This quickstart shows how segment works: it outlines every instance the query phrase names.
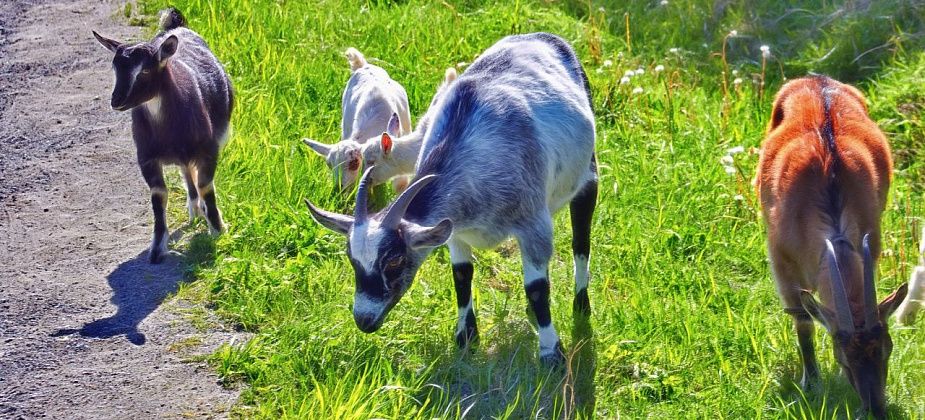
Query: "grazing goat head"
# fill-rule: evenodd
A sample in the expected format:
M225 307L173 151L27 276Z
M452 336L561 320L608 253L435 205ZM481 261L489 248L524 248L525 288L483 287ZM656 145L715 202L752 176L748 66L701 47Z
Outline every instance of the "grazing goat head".
M417 194L435 179L435 175L422 176L412 184L389 206L380 212L369 214L367 208L367 198L369 194L371 167L363 173L357 192L354 216L338 214L321 210L308 201L306 203L314 219L323 226L348 237L347 253L355 272L356 287L353 312L356 324L362 332L370 333L379 329L386 316L409 288L420 266L434 248L445 243L452 232L452 223L447 218L430 228L403 219L405 212Z
M166 37L157 45L147 42L130 45L104 37L93 30L93 34L99 43L115 54L112 65L116 78L115 86L111 98L111 106L114 110L121 111L133 108L154 98L162 81L168 59L176 53L179 42L178 38L173 35Z
M856 327L845 285L845 280L838 256L832 241L826 240L827 248L825 252L831 279L831 290L834 308L826 308L817 301L810 291L801 291L801 299L804 309L819 322L823 324L833 339L833 349L836 360L843 369L851 384L861 399L864 409L881 418L886 405L885 394L889 358L892 352L893 344L889 333L887 320L900 304L907 293L907 285L904 284L878 304L876 300L874 281L875 264L871 256L868 234L863 237L863 323Z
M307 145L315 152L325 158L326 163L333 171L335 181L340 188L346 191L352 187L356 179L361 166L362 156L361 150L363 146L354 140L344 140L334 144L326 144L310 139L303 139L303 142Z

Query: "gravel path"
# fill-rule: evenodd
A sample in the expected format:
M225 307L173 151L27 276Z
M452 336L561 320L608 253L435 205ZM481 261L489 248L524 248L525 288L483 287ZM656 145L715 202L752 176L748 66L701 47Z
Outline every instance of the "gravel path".
M140 40L141 31L114 20L121 3L104 0L37 1L0 0L0 418L132 418L225 417L238 394L217 384L218 377L201 363L188 362L191 356L206 353L222 342L239 339L236 333L213 327L206 332L192 327L185 313L205 311L168 298L184 280L178 257L172 256L159 266L147 265L145 256L152 229L147 189L134 162L135 155L129 131L130 114L113 112L108 105L113 80L110 67L111 56L90 36L91 29L122 40Z

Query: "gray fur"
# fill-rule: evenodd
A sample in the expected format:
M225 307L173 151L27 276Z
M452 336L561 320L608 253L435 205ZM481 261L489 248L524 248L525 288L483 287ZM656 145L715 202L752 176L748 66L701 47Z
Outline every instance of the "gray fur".
M391 207L352 224L349 233L348 254L356 271L358 288L354 316L359 327L366 332L375 331L412 282L418 268L434 248L448 240L452 254L467 253L470 248L489 248L514 235L523 253L525 284L531 306L544 312L538 315L541 358L561 356L557 335L548 315L548 261L552 253L552 215L584 188L597 182L594 161L595 125L587 81L581 66L568 44L556 36L541 33L506 37L484 52L432 105L422 135L422 145L416 168L416 181L395 202L411 202L395 230L386 215L393 213ZM313 208L313 216L327 226L331 215ZM451 255L453 261L469 261L469 255ZM391 275L383 268L392 267Z

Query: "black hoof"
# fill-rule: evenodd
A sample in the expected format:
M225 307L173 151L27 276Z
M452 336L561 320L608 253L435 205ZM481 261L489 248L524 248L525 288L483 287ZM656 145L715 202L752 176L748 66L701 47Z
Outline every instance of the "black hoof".
M573 313L585 316L590 316L591 312L590 303L588 293L586 288L575 295L573 302Z
M544 355L541 348L540 361L542 365L551 368L559 368L564 366L566 360L563 348L561 342L557 342L553 351L545 354Z
M149 264L159 264L163 261L163 257L162 253L158 250L151 250L149 253Z
M473 327L469 328L466 328L466 330L460 332L455 335L456 345L461 349L471 348L475 346L479 343L479 333L477 327Z

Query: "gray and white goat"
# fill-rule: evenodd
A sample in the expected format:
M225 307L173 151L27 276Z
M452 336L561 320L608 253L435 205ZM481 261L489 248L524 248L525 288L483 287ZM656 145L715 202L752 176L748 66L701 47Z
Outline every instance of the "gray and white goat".
M351 47L345 53L350 64L352 74L342 95L342 130L341 141L332 145L309 139L302 139L312 150L325 158L327 163L333 170L341 188L346 189L351 187L359 174L362 159L361 148L364 143L386 131L403 135L411 133L411 124L408 101L405 89L382 68L368 63L363 54ZM394 114L397 118L392 120Z
M223 231L222 218L217 207L213 180L220 148L228 136L233 100L233 90L229 79L222 66L199 35L186 27L186 21L176 8L162 11L158 34L149 42L129 44L106 38L94 31L93 35L102 45L115 54L112 64L116 79L111 101L112 108L117 111L132 110L132 130L141 172L150 189L154 221L154 233L149 255L150 263L158 263L167 249L168 236L165 214L167 195L162 169L163 164L175 164L180 166L186 182L188 211L191 219L199 215L205 215L213 234Z
M491 248L512 235L518 242L522 256L524 283L529 308L535 314L539 335L539 357L545 363L560 363L563 359L562 347L550 316L548 266L553 250L553 213L569 202L573 233L576 313L590 313L588 293L591 224L598 190L594 152L595 126L588 80L570 45L559 37L543 33L506 37L484 52L447 90L435 105L433 120L425 134L414 181L387 209L369 215L366 204L370 170L365 171L357 196L354 216L331 213L307 203L312 216L325 227L348 236L347 253L357 276L353 312L356 325L367 334L379 329L385 317L411 285L417 271L432 250L445 243L449 246L458 305L457 344L463 348L479 337L470 287L473 273L471 248Z

